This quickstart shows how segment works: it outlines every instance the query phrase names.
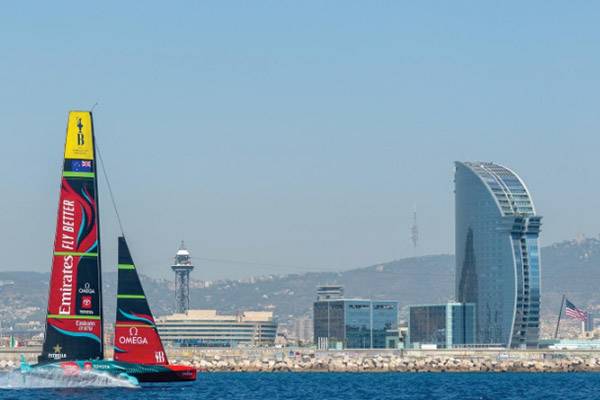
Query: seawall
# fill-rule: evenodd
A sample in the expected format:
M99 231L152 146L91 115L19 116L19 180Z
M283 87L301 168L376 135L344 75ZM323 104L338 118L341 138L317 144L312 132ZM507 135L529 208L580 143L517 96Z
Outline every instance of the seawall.
M303 348L276 349L272 348L236 349L205 349L195 348L173 349L167 351L171 363L195 366L199 371L214 372L234 371L239 372L275 372L279 371L300 372L485 372L553 372L600 371L600 351L551 351L547 350L525 351L487 350L411 350L319 351ZM39 349L24 349L0 350L0 369L10 369L18 367L20 354L24 354L29 362L35 362Z

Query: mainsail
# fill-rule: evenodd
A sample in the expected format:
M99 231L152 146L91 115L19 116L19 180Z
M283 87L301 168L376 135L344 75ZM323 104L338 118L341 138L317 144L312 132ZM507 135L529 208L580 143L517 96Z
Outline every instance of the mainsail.
M103 349L100 242L95 154L92 114L86 111L74 111L69 113L66 136L63 169L55 237L48 303L45 338L42 353L39 358L40 362L47 361L85 359L103 359Z
M118 237L118 277L117 310L115 329L114 360L134 363L158 365L167 365L168 361L150 309L126 241L124 237Z

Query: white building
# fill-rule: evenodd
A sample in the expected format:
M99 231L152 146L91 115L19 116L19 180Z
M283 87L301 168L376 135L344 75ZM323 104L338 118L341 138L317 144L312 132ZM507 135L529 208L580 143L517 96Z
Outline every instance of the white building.
M276 338L277 324L273 319L273 313L262 311L247 311L234 315L219 315L216 310L188 310L186 314L178 313L158 318L156 324L162 339L165 343L180 346L218 347L235 347L240 344L249 345L273 345Z

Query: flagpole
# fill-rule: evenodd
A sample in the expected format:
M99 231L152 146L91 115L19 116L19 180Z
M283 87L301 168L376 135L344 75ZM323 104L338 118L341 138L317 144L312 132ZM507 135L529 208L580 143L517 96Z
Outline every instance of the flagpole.
M562 297L561 306L559 312L554 338L557 339L559 328L559 326L562 314L562 311L564 307L565 297L564 293Z

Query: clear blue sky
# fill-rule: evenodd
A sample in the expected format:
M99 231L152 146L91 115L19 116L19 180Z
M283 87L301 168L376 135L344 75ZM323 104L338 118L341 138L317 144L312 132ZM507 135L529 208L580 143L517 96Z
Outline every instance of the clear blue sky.
M599 3L546 1L510 2L284 2L174 2L168 8L164 2L36 2L4 3L0 15L0 131L1 137L0 268L49 270L67 111L99 105L95 111L96 134L105 158L135 259L146 274L170 277L169 263L182 237L196 257L243 260L274 266L198 261L194 278L216 278L356 267L413 255L408 235L414 206L418 206L422 254L453 252L452 161L457 160L490 160L507 165L522 176L532 192L539 213L544 216L543 244L600 232L600 138L600 40ZM101 188L105 269L114 268L117 228L103 182Z

